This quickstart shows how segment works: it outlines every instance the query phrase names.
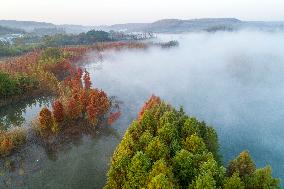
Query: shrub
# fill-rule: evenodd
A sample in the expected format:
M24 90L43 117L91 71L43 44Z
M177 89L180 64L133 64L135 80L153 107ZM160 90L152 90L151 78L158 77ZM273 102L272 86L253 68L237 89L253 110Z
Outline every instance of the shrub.
M0 131L0 157L3 157L8 155L14 150L23 144L26 140L26 132L23 130L19 128L15 128L17 129L10 130L5 132L4 131Z
M19 87L18 88L18 83L16 79L11 76L7 73L3 72L0 71L0 98L4 99L11 96L16 95L22 94L21 93L21 91Z
M41 54L41 59L43 60L58 59L61 57L61 53L59 49L60 48L54 48L48 47L50 48L47 48L44 50L43 51Z

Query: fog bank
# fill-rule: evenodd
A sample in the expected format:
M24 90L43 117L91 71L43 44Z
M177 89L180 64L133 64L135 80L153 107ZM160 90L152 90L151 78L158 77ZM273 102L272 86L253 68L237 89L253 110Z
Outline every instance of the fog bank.
M93 84L106 91L109 95L114 96L123 102L122 111L122 120L117 123L115 127L123 134L128 125L136 115L139 109L151 94L156 94L168 102L176 106L182 105L187 113L214 126L218 133L221 146L221 152L226 163L245 149L250 151L258 166L263 166L268 163L272 165L275 176L284 178L284 100L284 55L283 51L284 33L270 33L247 31L227 33L220 32L211 34L205 33L181 35L162 35L158 37L163 40L175 39L180 42L180 46L172 49L161 49L155 48L144 51L136 50L107 53L103 62L94 62L86 67L91 72Z

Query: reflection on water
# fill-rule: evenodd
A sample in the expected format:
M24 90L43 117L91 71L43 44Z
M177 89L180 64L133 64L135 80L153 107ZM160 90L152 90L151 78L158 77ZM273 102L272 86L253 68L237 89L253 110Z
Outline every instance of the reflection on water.
M121 141L121 135L116 131L117 124L110 126L102 122L102 125L95 129L90 128L83 124L73 126L69 133L68 129L58 136L56 140L39 140L31 129L29 135L27 143L15 153L10 156L0 160L0 188L13 188L20 189L25 188L29 189L48 188L102 188L105 182L106 176L106 172L110 158L116 146ZM5 129L15 126L22 126L28 123L37 116L39 110L44 106L50 107L51 98L41 98L34 100L28 101L24 103L18 103L5 108L7 111L1 110L2 119L2 123L6 124ZM116 111L121 108L120 103L115 97L111 97L113 106L111 110ZM125 119L121 119L117 123L121 122Z
M87 135L81 134L69 138L64 142L54 146L37 144L35 141L31 141L17 153L0 161L0 186L10 188L30 188L34 189L43 188L100 188L104 185L105 175L109 158L113 151L116 145L120 140L119 136L113 128L107 126Z
M27 101L23 101L3 107L0 108L0 130L5 130L9 128L17 126L17 127L22 126L28 124L31 120L35 118L42 107L46 106L49 107L52 98L50 97L40 97L40 98L25 100Z

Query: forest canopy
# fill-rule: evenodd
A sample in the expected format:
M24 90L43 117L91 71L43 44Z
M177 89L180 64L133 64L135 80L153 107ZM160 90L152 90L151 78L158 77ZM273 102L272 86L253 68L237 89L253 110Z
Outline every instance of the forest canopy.
M181 107L178 111L158 97L152 96L144 106L139 114L138 119L134 121L127 130L121 142L115 151L113 155L110 168L108 172L108 177L105 189L126 188L145 188L168 189L172 188L211 189L217 188L232 189L257 189L280 188L278 179L272 177L272 171L269 166L259 169L257 169L247 150L243 152L237 157L230 162L227 169L222 166L219 155L219 147L218 138L215 130L211 127L193 117L187 116Z

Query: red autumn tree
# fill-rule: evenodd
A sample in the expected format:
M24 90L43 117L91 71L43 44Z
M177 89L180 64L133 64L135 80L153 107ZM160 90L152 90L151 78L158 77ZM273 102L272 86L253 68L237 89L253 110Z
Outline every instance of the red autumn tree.
M88 117L88 119L91 123L95 121L97 119L96 114L96 110L94 106L90 105L88 105L86 109Z
M52 125L52 114L50 110L49 109L45 107L45 108L42 109L39 114L39 119L40 127L42 130L46 130L50 129L50 128Z
M77 76L80 78L82 78L83 72L81 68L78 68L77 71Z
M58 123L63 121L64 119L64 108L62 104L59 100L58 100L54 101L54 102L52 106L53 108L53 114L54 120Z
M72 120L74 120L80 117L81 111L81 109L79 103L72 97L68 100L67 105L67 113L68 117Z
M111 125L120 117L121 113L120 111L116 111L118 112L111 113L109 117L107 122L108 122L109 125Z
M161 103L161 99L158 97L154 95L153 94L150 98L144 105L140 111L138 115L138 119L140 120L140 119L143 115L146 110L150 109L156 105Z
M82 89L82 85L81 78L77 77L73 77L71 80L71 85L72 91L78 91L81 87Z
M81 90L79 96L79 101L82 108L82 112L85 112L86 110L87 103L88 99L88 96L86 90Z
M85 86L85 89L90 89L91 87L91 83L92 85L90 77L89 72L88 73L85 69L84 77L83 78Z
M110 103L108 98L105 92L101 90L95 89L93 89L90 91L88 103L86 108L87 110L87 114L90 122L91 122L104 114L108 111L110 107Z

